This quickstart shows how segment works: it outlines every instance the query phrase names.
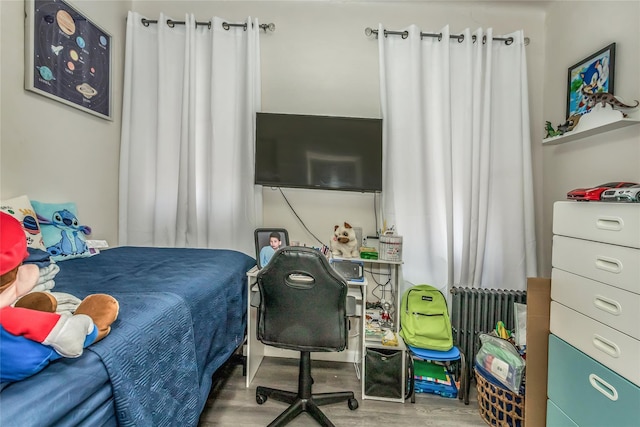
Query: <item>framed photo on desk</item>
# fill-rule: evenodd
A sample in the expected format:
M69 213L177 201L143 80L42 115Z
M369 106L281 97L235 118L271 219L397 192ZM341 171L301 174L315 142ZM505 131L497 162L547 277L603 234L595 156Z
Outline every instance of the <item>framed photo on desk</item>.
M283 228L259 228L254 231L256 255L256 260L258 268L259 269L263 268L269 261L276 250L282 247L289 246L289 239L287 230Z

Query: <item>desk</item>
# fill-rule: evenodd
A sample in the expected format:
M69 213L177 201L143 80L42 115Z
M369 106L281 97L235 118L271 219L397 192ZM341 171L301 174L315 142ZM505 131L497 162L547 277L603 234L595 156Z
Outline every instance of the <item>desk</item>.
M247 301L247 329L246 352L246 387L248 388L256 374L261 362L264 357L264 345L257 338L256 328L257 324L257 309L251 306L252 294L252 288L256 283L256 278L258 271L257 265L247 272L247 292L248 296Z
M405 374L404 355L406 348L398 334L398 338L400 342L398 347L383 346L378 342L366 340L364 326L368 280L366 279L362 282L347 281L349 287L348 294L356 299L356 316L353 320L358 319L358 327L350 327L350 335L347 349L342 352L314 352L311 357L315 360L324 360L355 363L358 376L360 371L366 377L363 361L366 348L383 348L402 352L402 373L403 393L404 393ZM282 349L265 345L257 339L257 308L251 305L252 294L257 286L257 279L258 269L255 267L247 273L247 329L246 352L246 387L249 388L262 361L265 356L276 357L299 358L299 353L295 351ZM399 267L402 263L393 261L358 259L366 264L390 265L390 276L391 293L394 301L393 314L394 330L397 334L400 320L399 307L401 298L398 294ZM395 399L368 395L364 392L364 381L361 377L363 388L363 399L387 400L404 402L404 397Z

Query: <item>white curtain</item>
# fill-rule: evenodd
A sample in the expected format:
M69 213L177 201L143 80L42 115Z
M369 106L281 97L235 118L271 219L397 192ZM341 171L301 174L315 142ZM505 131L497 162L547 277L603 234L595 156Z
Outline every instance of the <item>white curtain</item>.
M247 19L245 27L233 26L226 31L221 24L226 20L216 17L211 18L211 26L196 24L195 16L188 14L184 17L185 24L167 25L168 16L160 14L157 24L143 24L141 15L129 11L127 26L120 174L119 241L120 245L227 248L234 249L253 255L253 230L261 220L261 193L253 183L255 113L260 104L259 26L257 20Z
M479 287L522 290L526 288L526 277L536 275L534 216L527 83L524 37L522 31L500 36L514 38L512 43L494 40L491 29L462 32L465 39L451 38L449 27L442 28L442 37L420 37L421 29L416 26L407 27L408 37L385 35L381 24L378 30L382 111L384 135L382 207L387 226L394 225L403 239L403 273L405 280L413 284L427 283L445 290L452 286Z

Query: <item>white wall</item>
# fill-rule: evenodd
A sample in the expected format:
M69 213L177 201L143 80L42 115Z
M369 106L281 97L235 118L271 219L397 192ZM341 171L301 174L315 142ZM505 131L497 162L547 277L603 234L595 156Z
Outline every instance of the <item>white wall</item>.
M544 120L549 120L555 125L565 121L567 73L569 67L611 43L616 41L615 76L615 94L630 102L640 98L640 1L606 1L556 2L549 7L546 23L547 36L544 98ZM574 188L591 186L610 181L627 181L640 182L640 124L563 144L543 147L543 222L538 224L545 238L543 243L545 275L550 275L551 234L553 201L564 200L568 191ZM542 128L543 121L532 123Z
M42 201L77 201L82 221L92 226L95 238L104 238L117 245L118 168L124 40L126 11L132 8L153 18L162 10L177 19L192 11L200 21L216 14L236 23L251 14L263 23L275 22L277 31L261 35L263 85L262 89L263 111L376 117L380 117L377 42L363 34L365 27L375 27L381 21L388 29L400 29L415 22L425 30L436 32L448 23L454 33L465 28L492 27L495 35L523 29L532 42L527 48L534 168L537 224L543 224L543 183L542 146L536 142L542 139L542 101L545 58L544 2L494 2L338 1L154 1L146 0L100 1L76 0L71 2L111 33L114 45L114 122L106 121L23 89L23 0L0 0L1 27L0 197L7 198L23 194ZM375 231L373 195L312 190L283 190L313 234L327 242L334 225L346 221L370 234ZM264 225L283 226L289 230L291 239L317 245L315 239L302 228L277 191L264 189ZM543 240L543 227L538 227L538 242Z
M106 239L112 244L117 243L118 175L125 27L126 12L131 6L131 1L68 1L112 35L113 63L113 121L105 120L24 89L24 32L25 2L21 0L0 0L0 7L0 177L0 198L6 199L25 194L32 199L47 202L77 202L81 222L94 228L93 238Z
M261 38L262 70L262 111L275 112L380 117L378 54L376 39L364 36L365 27L376 28L381 21L387 29L397 30L414 23L426 31L437 32L448 23L453 33L468 28L493 27L495 35L523 29L532 42L527 48L530 88L532 123L541 123L544 46L544 12L540 3L502 2L394 2L330 1L217 1L134 1L134 9L150 18L162 11L179 20L186 12L193 12L199 20L207 20L213 14L237 23L250 15L258 18L261 23L275 22L276 32L263 34ZM345 221L363 228L365 235L376 232L373 195L331 191L283 189L285 194L307 226L319 239L327 243L335 225ZM288 228L291 239L317 246L315 238L305 231L277 190L264 188L264 225ZM542 180L539 143L535 145L534 156L538 199L541 195ZM542 130L537 126L533 126L533 141L542 139Z

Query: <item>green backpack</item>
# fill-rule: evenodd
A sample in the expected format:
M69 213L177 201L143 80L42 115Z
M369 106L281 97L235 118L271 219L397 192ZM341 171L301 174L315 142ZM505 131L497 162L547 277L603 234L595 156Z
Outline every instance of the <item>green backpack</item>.
M400 317L401 327L400 335L408 345L420 348L442 351L449 351L453 346L452 329L446 300L442 293L433 286L423 284L414 286L406 290L402 296Z

